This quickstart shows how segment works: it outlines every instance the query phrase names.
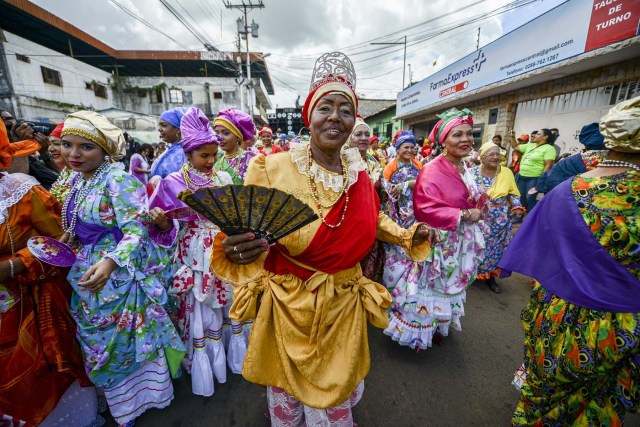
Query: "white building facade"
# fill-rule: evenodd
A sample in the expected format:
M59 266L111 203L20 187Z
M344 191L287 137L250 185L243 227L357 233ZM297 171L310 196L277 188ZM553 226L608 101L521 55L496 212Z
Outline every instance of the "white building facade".
M84 109L100 110L113 107L113 99L111 88L111 74L80 61L32 42L7 31L3 32L2 49L5 75L0 76L9 87L11 95L2 100L5 109L11 110L15 117L35 121L62 121L68 112Z

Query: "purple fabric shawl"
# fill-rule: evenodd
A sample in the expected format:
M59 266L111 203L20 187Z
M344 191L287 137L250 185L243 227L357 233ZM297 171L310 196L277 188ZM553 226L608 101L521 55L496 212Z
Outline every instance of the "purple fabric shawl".
M91 252L97 243L106 235L113 234L117 244L123 237L123 233L118 227L109 227L97 224L83 222L78 216L74 231L75 233L75 238L79 240L84 245L91 245ZM78 193L74 193L69 202L67 212L67 221L70 225L72 221L72 216L76 201L76 197ZM72 182L72 187L78 178L77 176Z
M498 265L503 271L500 277L506 277L513 271L535 278L547 290L571 303L591 309L613 312L640 312L640 282L630 272L608 253L591 232L581 215L573 195L571 186L572 180L568 179L559 185L541 200L524 222L514 237ZM561 211L562 218L557 217Z

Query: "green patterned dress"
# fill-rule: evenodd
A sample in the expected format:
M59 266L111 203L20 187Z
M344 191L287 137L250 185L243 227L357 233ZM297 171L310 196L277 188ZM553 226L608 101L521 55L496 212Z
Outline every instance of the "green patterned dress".
M522 387L520 400L512 420L515 426L620 426L626 412L638 412L640 400L638 384L640 380L640 313L616 313L588 309L568 302L554 295L535 282L531 300L520 316L526 333L525 342L525 362L528 376ZM636 277L640 280L640 175L635 170L607 177L575 177L572 183L572 190L581 215L601 245ZM593 271L593 280L598 281L598 270Z

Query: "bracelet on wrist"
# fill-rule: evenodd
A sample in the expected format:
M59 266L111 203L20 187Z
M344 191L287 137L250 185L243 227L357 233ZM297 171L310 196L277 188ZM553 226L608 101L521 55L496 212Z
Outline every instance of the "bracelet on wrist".
M13 260L9 259L10 269L10 277L13 278L14 278L15 274L15 270Z

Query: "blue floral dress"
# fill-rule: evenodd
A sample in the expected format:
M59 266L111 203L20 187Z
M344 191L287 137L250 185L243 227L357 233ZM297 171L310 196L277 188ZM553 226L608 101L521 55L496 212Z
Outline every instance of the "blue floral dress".
M79 233L75 239L84 242L77 254L77 259L67 277L75 292L71 300L71 313L78 326L77 336L82 348L87 373L93 382L104 389L112 414L118 423L125 423L134 419L148 408L167 406L174 396L169 371L175 372L186 350L163 305L168 301L164 284L168 278L162 276L171 261L166 251L153 243L148 237L147 229L140 221L141 215L147 212L147 195L144 187L136 178L113 166L101 181L92 188L84 199L79 201L78 220L91 227L104 227L105 233L93 241L89 241ZM103 289L95 294L78 284L84 273L93 265L106 258L112 259L117 265Z
M517 207L521 207L520 197L516 195L508 194L510 195L489 199L489 210L487 216L484 221L489 227L489 232L485 237L485 246L484 258L478 268L477 278L483 280L498 276L500 272L497 265L511 240L512 236L512 220L509 214L512 209ZM493 186L496 178L482 175L478 166L470 170L479 189L484 192Z

